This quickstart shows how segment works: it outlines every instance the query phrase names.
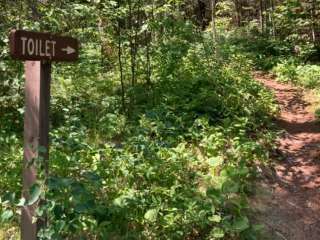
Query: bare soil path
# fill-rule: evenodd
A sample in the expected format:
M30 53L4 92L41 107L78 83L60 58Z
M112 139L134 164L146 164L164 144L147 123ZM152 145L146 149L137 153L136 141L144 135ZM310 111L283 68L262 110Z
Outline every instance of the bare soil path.
M276 158L273 174L266 174L264 179L261 184L262 185L260 193L253 202L253 208L255 209L257 221L266 225L267 239L278 240L320 240L320 124L316 120L313 112L309 110L311 103L306 98L306 94L301 88L295 87L289 84L283 84L276 82L272 76L260 73L256 73L255 78L273 91L281 110L280 114L276 120L277 126L284 131L277 141L277 152L274 157Z

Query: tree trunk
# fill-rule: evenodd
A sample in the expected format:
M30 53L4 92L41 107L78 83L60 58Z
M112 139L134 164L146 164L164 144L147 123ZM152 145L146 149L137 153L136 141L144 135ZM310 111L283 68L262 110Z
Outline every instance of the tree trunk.
M41 17L40 13L39 13L37 5L37 1L33 0L28 0L27 3L28 6L31 10L31 19L34 21L39 21Z
M261 33L264 33L264 26L265 28L264 24L265 26L264 19L264 15L263 17L264 12L263 7L263 0L260 0L259 3L259 8L260 6L259 11L259 15L260 25L260 29Z
M135 32L134 34L134 38L132 35L134 31L133 20L132 8L132 4L131 0L129 0L129 20L128 18L129 24L129 39L130 51L131 69L131 85L134 86L135 86L135 82L136 76L135 77L136 64L135 43Z
M235 0L235 4L236 16L236 22L238 27L241 27L242 23L241 25L242 21L242 9L241 11L242 7L241 0Z
M123 74L123 70L122 55L122 51L121 34L121 23L119 17L118 20L118 27L117 31L118 39L118 56L119 70L120 76L121 90L121 94L122 108L124 112L126 111L125 102L125 90ZM120 1L118 0L118 7L120 7Z
M316 45L318 42L316 28L317 28L316 23L316 0L312 0L311 18L312 22L311 27L311 32L313 44Z
M274 17L275 8L275 4L274 0L270 0L271 2L271 13L272 29L272 34L275 39L276 36L276 29Z
M217 36L216 27L216 8L217 0L212 0L211 3L212 17L211 15L212 19L212 32L213 38L215 41Z

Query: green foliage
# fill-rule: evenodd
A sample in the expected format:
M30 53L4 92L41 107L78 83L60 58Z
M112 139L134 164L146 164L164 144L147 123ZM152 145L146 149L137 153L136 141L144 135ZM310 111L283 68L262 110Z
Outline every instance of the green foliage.
M0 134L0 150L1 154L0 169L4 170L1 174L0 183L0 191L2 195L5 192L16 192L21 186L19 179L21 172L22 167L21 161L22 155L23 157L23 152L21 148L22 144L20 139L16 136L18 135L1 129Z
M94 1L86 3L79 1L65 1L51 4L43 3L36 7L43 21L33 21L23 16L33 13L29 7L22 4L21 24L24 28L68 33L78 37L81 42L81 56L79 62L72 65L54 63L52 84L50 170L48 185L41 179L30 188L30 199L20 199L21 192L22 124L22 66L9 60L0 62L1 79L0 90L6 98L0 98L1 124L0 146L2 154L0 188L1 204L0 211L3 220L16 222L20 207L44 199L46 204L37 209L38 218L48 213L50 226L39 233L41 239L254 239L256 228L248 217L248 195L252 194L252 183L256 175L255 163L268 157L266 148L271 146L273 136L268 131L270 118L276 111L271 94L251 77L252 63L226 39L213 43L210 33L202 33L192 21L185 19L184 5L179 1L170 1L165 4L136 1ZM11 7L1 31L1 41L5 40L5 34L11 23L21 21L14 17L15 9ZM276 45L264 53L282 50ZM8 57L8 53L4 51L3 56ZM8 84L2 79L9 79Z
M285 60L280 63L272 70L275 75L276 75L278 80L282 82L297 82L297 69L296 63L295 63L292 61L287 61Z
M17 226L10 226L5 224L4 226L2 223L0 231L0 239L16 240L19 239L20 235L19 231Z
M50 213L51 227L42 233L43 238L64 239L68 237L79 238L84 237L143 239L179 239L209 231L208 239L227 238L231 236L245 238L252 227L246 216L247 203L246 196L250 191L250 182L254 175L254 160L267 157L262 147L269 141L263 134L251 138L250 134L264 126L268 121L267 111L272 111L272 97L251 79L245 59L240 56L231 56L221 66L213 59L203 59L206 49L202 43L188 46L180 65L170 70L172 75L177 77L156 82L153 87L159 91L156 104L146 106L145 101L135 106L136 114L129 119L119 113L101 114L106 120L105 125L92 125L89 120L96 112L76 105L72 109L65 111L64 124L60 124L52 133L51 166L52 172L55 176L50 178L48 195L49 200L46 208ZM87 103L98 101L106 97L97 95L87 96L83 101ZM96 141L92 142L92 131L97 134ZM113 108L109 103L103 106L109 111ZM60 101L55 101L58 105L52 108L60 109ZM262 145L257 143L258 139L266 142ZM85 120L78 116L85 114ZM164 68L167 73L169 68Z
M239 52L244 55L252 61L254 66L257 70L261 70L266 71L270 70L285 58L292 53L293 46L288 42L284 42L280 40L276 39L268 39L263 35L259 33L251 33L247 36L243 36L243 30L239 30L228 33L226 42L227 46L234 48L233 51Z
M273 71L276 75L278 80L280 81L287 82L292 82L303 86L307 88L314 89L320 86L320 66L316 65L298 65L292 61L283 61L283 62L277 65L273 70Z
M318 108L315 112L316 117L319 121L320 119L320 109Z
M297 70L297 76L299 83L308 88L315 89L319 87L320 87L320 66L316 65L306 65L302 66L298 66L296 72Z

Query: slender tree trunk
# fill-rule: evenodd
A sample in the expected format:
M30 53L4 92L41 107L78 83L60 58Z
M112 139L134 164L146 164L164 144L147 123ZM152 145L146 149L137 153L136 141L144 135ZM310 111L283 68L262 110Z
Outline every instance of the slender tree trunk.
M268 16L269 26L269 34L272 36L274 36L273 25L273 17L272 4L272 0L269 0L267 1L268 5L267 12Z
M98 24L98 28L100 40L100 62L102 70L104 70L105 61L104 44L103 33L104 31L103 26L103 22L102 18L99 18Z
M265 24L265 32L268 34L270 34L270 26L269 11L268 0L265 0L263 6L264 4L264 12L265 14L264 13L265 22L264 20Z
M136 67L135 74L135 82L137 82L137 71L139 68L139 61L137 61L138 53L140 42L138 33L142 25L141 20L141 2L142 1L138 0L137 15L136 13L137 20L135 21L134 30L134 55L135 69Z
M276 36L276 29L274 17L275 8L275 4L274 0L270 0L271 2L271 13L272 29L272 34L275 39Z
M28 7L32 10L31 11L32 15L31 16L34 21L38 21L40 18L41 17L38 10L37 5L37 1L33 0L27 0Z
M241 0L235 0L235 6L236 14L236 18L237 26L240 27L241 27L242 23L242 9L241 11L242 7Z
M197 2L198 5L197 10L198 8L197 15L197 20L199 27L200 25L202 30L204 30L206 27L205 14L206 16L206 5L202 0L198 0Z
M314 44L315 45L316 45L318 41L317 37L316 28L316 0L312 0L311 18L312 21L311 28L311 30L312 40Z
M263 13L264 15L263 11L264 13L263 8L263 0L260 0L259 3L259 11L260 27L261 33L264 33L264 18Z
M131 85L134 86L135 86L135 72L136 68L135 63L136 63L135 54L135 45L134 38L132 35L134 30L132 29L134 28L133 23L132 5L132 1L130 0L128 1L129 5L129 20L128 18L129 24L129 40L130 50L131 68Z
M121 25L119 17L118 20L118 27L117 31L118 37L118 56L119 70L120 76L121 90L121 94L122 108L124 112L126 111L125 102L125 88L124 83L123 70L122 55L122 51L121 34ZM118 0L118 7L120 7L120 1Z
M217 36L216 27L216 8L217 0L211 0L211 7L212 15L211 13L212 21L212 32L213 38L215 41Z
M154 14L155 4L154 0L152 0L152 7L151 16L152 22L155 22L155 18ZM150 43L151 45L153 41L156 41L156 35L151 28L150 35ZM156 94L153 88L152 90L152 97L153 105L155 105L156 101ZM149 62L150 66L150 84L151 82L151 73L152 69L151 62L149 59L150 63Z
M146 82L148 86L151 86L151 69L150 52L151 35L152 34L147 31L145 32L146 46L146 57L147 61L146 74Z

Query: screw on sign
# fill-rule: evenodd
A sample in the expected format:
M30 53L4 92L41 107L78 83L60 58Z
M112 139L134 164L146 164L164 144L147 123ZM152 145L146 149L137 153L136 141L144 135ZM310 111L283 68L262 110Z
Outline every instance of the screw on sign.
M48 176L49 144L49 117L50 95L51 69L51 61L63 61L70 62L78 60L78 41L72 37L59 36L48 33L33 32L21 30L13 30L9 35L10 54L14 59L25 60L25 104L24 127L24 151L23 174L23 196L27 201L30 197L29 190L36 182L37 170L34 159L40 157L44 162L44 168L46 176ZM23 207L21 217L21 240L36 240L39 228L47 224L45 218L35 223L33 220L38 203L28 205Z

